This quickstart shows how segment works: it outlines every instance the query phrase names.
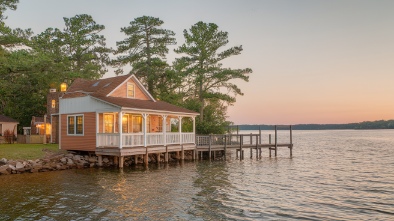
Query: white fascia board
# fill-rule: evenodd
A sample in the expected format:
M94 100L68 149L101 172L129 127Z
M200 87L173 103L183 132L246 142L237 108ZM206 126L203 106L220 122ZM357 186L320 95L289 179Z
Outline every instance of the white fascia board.
M194 114L192 113L176 112L160 110L143 109L131 108L122 108L122 111L127 111L135 113L145 113L161 115L164 114L171 115L184 116L191 117L195 117L199 115L198 113Z

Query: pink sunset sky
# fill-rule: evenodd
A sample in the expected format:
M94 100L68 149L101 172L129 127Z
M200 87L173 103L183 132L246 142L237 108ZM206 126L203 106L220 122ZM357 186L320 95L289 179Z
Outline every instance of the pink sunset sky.
M101 33L106 37L108 46L115 47L117 42L124 38L119 29L128 25L134 18L145 15L158 17L165 22L163 27L175 31L178 45L183 43L183 31L199 21L216 23L220 30L229 32L229 42L228 47L242 45L244 50L241 54L224 61L224 67L241 68L253 68L249 83L235 81L246 95L237 97L237 102L228 109L229 120L237 124L288 124L311 123L346 123L366 121L394 119L394 0L333 0L327 1L305 0L283 0L269 1L259 0L239 1L223 0L211 1L207 0L191 1L174 0L168 1L149 1L123 0L119 1L99 0L72 0L64 1L42 0L38 1L20 0L17 11L7 11L6 24L14 28L31 28L37 34L49 27L64 28L63 17L70 17L83 13L92 15L98 24L103 24L107 29ZM177 57L171 50L167 58L170 63ZM104 77L115 76L112 69Z

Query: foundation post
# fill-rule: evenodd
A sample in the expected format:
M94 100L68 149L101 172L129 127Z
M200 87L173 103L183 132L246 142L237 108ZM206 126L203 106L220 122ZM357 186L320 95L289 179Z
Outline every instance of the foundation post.
M157 153L157 163L160 164L160 160L161 156L160 158L161 153Z
M134 155L134 160L135 166L138 162L138 155Z
M148 149L146 146L146 154L144 156L144 164L147 166L149 162L148 161L149 158L148 153Z
M176 157L179 161L180 157L180 152L178 151L176 151Z
M119 158L116 156L114 156L114 163L115 165L119 165Z
M98 166L101 166L99 167L103 166L102 155L98 155Z
M181 149L181 160L184 160L185 158L184 149L182 144Z
M119 159L119 168L123 168L124 164L124 156L120 156Z
M166 146L165 160L166 163L168 163L169 159L168 146Z

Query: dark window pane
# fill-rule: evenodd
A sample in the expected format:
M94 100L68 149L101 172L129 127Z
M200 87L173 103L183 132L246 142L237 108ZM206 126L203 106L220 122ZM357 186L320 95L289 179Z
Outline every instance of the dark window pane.
M76 130L76 134L83 134L83 116L76 116L77 125Z
M74 129L75 125L75 120L74 116L69 116L68 119L68 134L73 134L75 133Z

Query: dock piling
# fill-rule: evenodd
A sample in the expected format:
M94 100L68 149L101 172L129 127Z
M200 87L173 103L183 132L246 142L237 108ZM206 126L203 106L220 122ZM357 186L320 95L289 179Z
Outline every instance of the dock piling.
M277 140L277 126L275 126L275 157L277 157L277 143L278 145Z

